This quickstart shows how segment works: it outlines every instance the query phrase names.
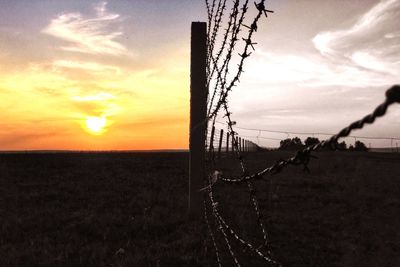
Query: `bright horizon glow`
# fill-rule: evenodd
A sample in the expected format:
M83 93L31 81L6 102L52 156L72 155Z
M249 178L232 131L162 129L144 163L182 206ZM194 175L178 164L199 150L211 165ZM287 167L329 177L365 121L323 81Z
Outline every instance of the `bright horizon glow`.
M95 117L91 116L86 119L86 127L89 133L96 135L102 135L105 131L105 127L107 123L107 122L106 118L102 117Z
M187 13L188 9L199 10L188 3L179 8L170 3L160 3L164 15L145 13L153 4L147 1L123 2L107 2L96 0L59 1L48 5L40 0L22 1L3 3L0 15L3 19L0 23L0 105L2 109L2 120L0 124L0 150L125 150L184 149L188 147L189 105L189 41L190 27L182 34L182 25L190 25L190 18L196 17ZM158 27L165 22L150 24L149 18L159 21L164 20L179 26L178 34L163 35L163 30ZM166 17L170 13L186 15L187 19ZM152 32L157 37L151 41L147 40ZM40 12L40 16L31 17L32 12ZM13 17L6 18L13 12Z

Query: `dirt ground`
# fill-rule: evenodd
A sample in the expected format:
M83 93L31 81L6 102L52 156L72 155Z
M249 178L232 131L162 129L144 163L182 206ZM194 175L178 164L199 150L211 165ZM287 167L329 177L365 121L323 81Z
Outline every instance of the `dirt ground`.
M188 177L188 153L55 153L49 154L0 154L0 266L217 266L209 237L204 232L204 221L188 221L186 216ZM319 152L310 164L310 173L304 172L301 167L291 166L283 172L254 183L268 233L270 247L275 258L284 266L400 266L400 182L400 155L385 153ZM262 237L255 214L250 202L246 185L229 185L218 182L215 186L215 195L221 214L232 227L246 239L257 245L262 244ZM262 152L248 154L245 159L251 171L258 170L292 154L288 152ZM229 239L242 266L269 266L234 240ZM222 237L216 233L216 240L224 266L234 265ZM236 173L237 163L231 159L225 159L218 166L225 174Z

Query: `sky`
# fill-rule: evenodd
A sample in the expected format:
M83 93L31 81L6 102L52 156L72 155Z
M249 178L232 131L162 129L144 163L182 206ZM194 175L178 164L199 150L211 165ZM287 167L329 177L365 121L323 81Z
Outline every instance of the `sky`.
M0 150L97 150L186 149L188 145L190 69L190 25L192 21L206 21L207 16L204 1L182 0L163 1L159 0L129 0L99 1L84 0L64 1L38 0L0 0L0 104L2 115L0 122ZM267 6L276 12L261 20L255 38L256 50L245 64L245 72L229 99L234 118L239 127L298 132L335 132L370 112L384 100L384 91L398 80L400 69L400 29L396 24L400 11L400 1L384 0L319 1L315 0L267 0ZM355 133L362 136L399 137L400 107L390 107L389 114L375 124ZM242 135L281 139L287 135L240 130ZM277 141L257 139L264 146L277 146ZM390 141L368 141L374 146L390 146Z

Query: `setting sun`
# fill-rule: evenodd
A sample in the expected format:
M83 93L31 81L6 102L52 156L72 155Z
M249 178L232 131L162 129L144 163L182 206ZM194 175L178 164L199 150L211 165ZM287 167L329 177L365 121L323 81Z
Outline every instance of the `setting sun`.
M93 117L88 117L86 120L86 126L90 133L95 135L99 135L103 133L104 133L106 124L107 123L106 118L102 117L95 117L91 116Z

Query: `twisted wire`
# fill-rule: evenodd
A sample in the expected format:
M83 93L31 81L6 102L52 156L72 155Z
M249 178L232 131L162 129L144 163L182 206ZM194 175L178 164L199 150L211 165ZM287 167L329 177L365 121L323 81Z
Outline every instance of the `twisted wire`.
M209 189L208 194L211 205L212 208L215 221L218 223L218 228L220 231L224 239L225 243L232 258L236 266L241 266L235 254L229 241L229 239L223 226L221 221L219 219L216 212L218 212L217 209L218 203L214 201L212 188L211 184L212 185L211 177L209 177L209 181L208 181L210 186L208 187Z
M244 61L250 54L248 50L250 46L254 48L250 38L257 29L257 23L265 9L263 0L259 3L264 8L258 8L257 3L256 6L259 11L251 26L247 39L242 39L246 41L244 51L243 53L238 55L242 58L241 59L235 76L231 82L227 83L227 76L229 72L230 61L238 39L238 35L241 29L248 7L248 0L246 0L243 5L241 14L238 20L238 12L239 1L236 1L228 23L228 28L225 33L221 49L218 53L216 59L212 55L214 46L210 44L211 53L210 53L213 66L211 73L209 73L209 80L207 86L208 89L209 83L215 71L217 72L217 80L214 88L212 97L209 103L209 107L208 114L210 114L216 94L219 88L219 100L213 114L209 115L208 119L212 118L212 127L214 127L219 109L222 104L224 107L228 121L228 133L235 137L235 132L233 128L234 123L231 119L231 114L228 108L227 99L228 93L238 80L243 70ZM248 180L247 184L250 195L250 198L256 213L258 223L263 235L264 245L267 248L268 240L267 232L262 221L262 215L259 206L255 190L251 182ZM236 138L233 138L233 150L240 162L241 169L243 174L248 173L240 151L238 142ZM219 59L226 44L226 40L228 39L229 30L232 26L233 29L225 59L220 69L218 66ZM215 30L210 40L215 41ZM213 144L210 145L210 153L213 153ZM230 84L227 89L225 84ZM215 158L211 154L211 159Z
M222 267L221 261L220 258L219 251L215 238L214 234L210 225L210 223L208 218L207 205L206 200L205 198L203 202L204 212L204 217L206 222L207 228L208 231L212 241L216 256L218 266L221 267Z
M394 85L386 91L386 98L384 102L377 107L375 109L372 113L367 115L361 119L354 122L326 140L320 142L298 151L293 157L285 160L280 160L273 165L261 171L251 175L247 175L236 179L231 179L222 177L221 180L225 182L234 183L240 183L251 180L262 179L264 175L270 173L275 174L280 172L289 165L302 165L306 168L312 156L310 153L326 147L331 149L335 149L336 144L339 139L344 137L348 137L353 130L362 129L365 125L374 123L376 119L385 115L389 106L395 103L400 103L400 85Z
M219 102L220 101L222 93L225 90L227 77L229 70L230 62L232 58L232 54L236 44L238 40L238 35L246 13L248 9L248 0L246 0L242 7L242 11L238 21L237 17L239 13L238 6L234 6L231 16L233 20L232 25L233 29L225 57L221 67L219 68L217 63L212 56L213 66L217 72L216 77L217 75L216 81L213 92L213 96L209 106L208 114L210 114L213 104L216 93L220 92ZM229 32L226 32L224 39L228 37ZM208 85L213 77L210 75ZM212 115L207 117L212 118ZM220 88L220 90L217 89Z
M280 264L274 260L270 257L261 252L259 248L257 248L250 243L246 241L242 238L228 225L224 219L220 214L215 206L214 210L214 214L224 228L240 243L245 247L249 249L257 255L269 263L276 265Z
M248 25L249 31L246 39L243 38L245 45L242 54L239 54L240 58L241 58L238 66L236 74L229 84L226 88L221 87L221 93L220 98L216 106L213 111L209 115L209 119L217 115L221 107L227 100L229 93L239 80L241 75L243 72L243 68L245 59L249 57L251 53L248 52L251 46L254 50L254 43L252 43L252 38L254 33L258 28L258 22L262 15L266 12L265 5L265 0L261 0L260 4L256 4L258 12L252 23L250 27ZM243 13L247 12L247 7L243 9ZM239 21L239 25L243 25L243 21ZM237 34L236 36L236 42L237 40Z

